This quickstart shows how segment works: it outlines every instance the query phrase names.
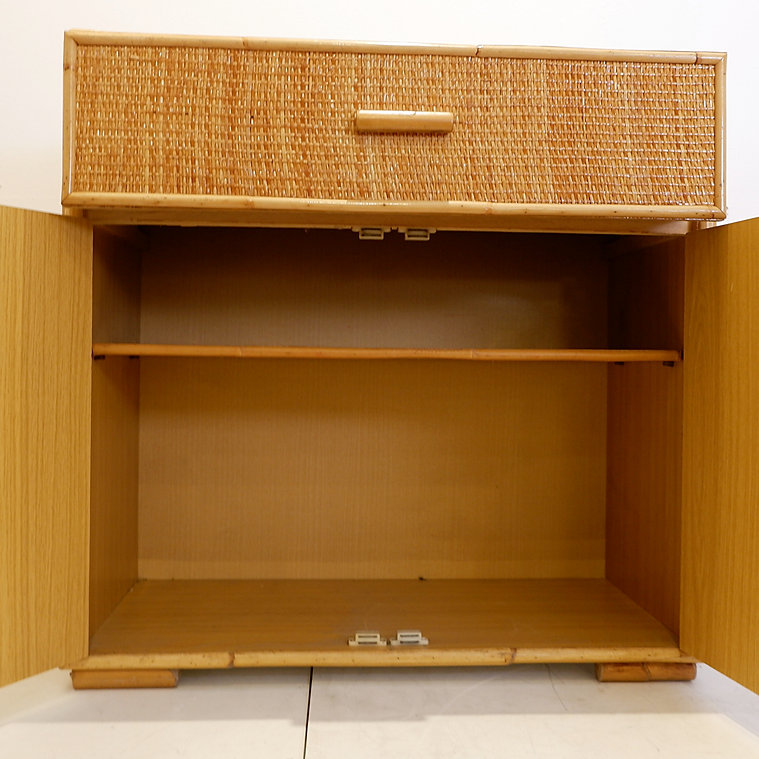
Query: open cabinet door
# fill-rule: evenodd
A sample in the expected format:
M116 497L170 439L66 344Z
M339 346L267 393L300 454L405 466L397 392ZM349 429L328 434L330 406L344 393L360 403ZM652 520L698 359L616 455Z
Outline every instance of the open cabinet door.
M681 610L681 648L753 690L759 691L759 219L692 233L686 243L686 275L684 365L684 468L682 605Z
M79 659L86 654L90 441L91 302L92 227L81 220L0 207L0 685Z

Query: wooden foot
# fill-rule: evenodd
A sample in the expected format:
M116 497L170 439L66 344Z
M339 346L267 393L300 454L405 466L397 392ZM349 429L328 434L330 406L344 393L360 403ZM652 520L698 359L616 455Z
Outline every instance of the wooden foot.
M658 681L689 681L696 678L696 664L689 662L645 662L643 663L607 663L595 665L596 679L601 682L635 682Z
M177 685L180 673L176 670L73 670L71 674L73 687L77 689L108 689L131 688L171 688Z

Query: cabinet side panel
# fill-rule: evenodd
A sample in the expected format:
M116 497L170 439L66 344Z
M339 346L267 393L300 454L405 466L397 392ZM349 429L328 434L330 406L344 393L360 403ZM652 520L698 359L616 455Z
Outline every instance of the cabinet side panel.
M90 583L90 634L94 634L102 623L137 580L137 510L139 378L139 361L116 357L105 361L95 361L93 367L92 391L93 395L91 512Z
M93 275L93 342L109 341L120 342L140 342L141 264L143 241L138 232L117 228L95 228L94 235Z
M679 625L682 440L682 372L680 366L642 365L609 366L607 521L607 577L645 609L676 633ZM681 349L683 342L683 244L678 240L628 252L613 259L610 269L610 323L611 345L618 348L659 347Z
M607 578L672 631L677 632L679 626L681 487L682 372L679 366L635 365L609 366L608 457L606 555Z
M628 247L627 253L623 251L611 256L609 272L609 346L615 348L637 349L656 348L683 349L684 297L683 291L684 269L684 241L679 239L655 243L632 241L628 238L619 244Z
M91 229L86 222L0 207L0 498L0 685L79 659L86 653L89 484L90 467Z
M759 373L759 220L696 232L689 238L686 253L686 290L684 464L682 649L749 687L759 691Z
M90 635L95 632L137 579L137 511L139 380L139 362L125 358L93 362L92 393L92 451L90 581ZM107 336L123 342L140 342L140 286L142 238L137 230L100 228L95 230L93 264L93 342Z

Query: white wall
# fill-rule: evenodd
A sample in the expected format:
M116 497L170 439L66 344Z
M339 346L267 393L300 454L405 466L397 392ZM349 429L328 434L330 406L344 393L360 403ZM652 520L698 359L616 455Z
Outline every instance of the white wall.
M205 0L3 0L0 16L0 204L58 212L60 208L62 42L63 30L73 28L118 31L412 41L553 45L579 47L728 51L727 180L729 221L759 215L759 151L756 147L759 86L759 56L756 51L759 0L568 0L382 0L362 3L355 0L265 0Z

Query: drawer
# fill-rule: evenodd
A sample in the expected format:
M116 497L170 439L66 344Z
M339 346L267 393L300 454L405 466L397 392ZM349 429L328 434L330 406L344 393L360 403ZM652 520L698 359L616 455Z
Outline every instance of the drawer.
M69 38L68 166L63 199L73 206L107 204L100 194L134 205L220 201L227 209L246 200L324 202L331 208L373 205L433 209L441 204L475 205L474 210L583 212L686 218L721 218L721 82L722 56L689 54L613 54L555 49L394 47L282 42L107 37L81 34ZM364 110L438 113L451 131L404 131L404 127L368 132L359 130L356 116Z

